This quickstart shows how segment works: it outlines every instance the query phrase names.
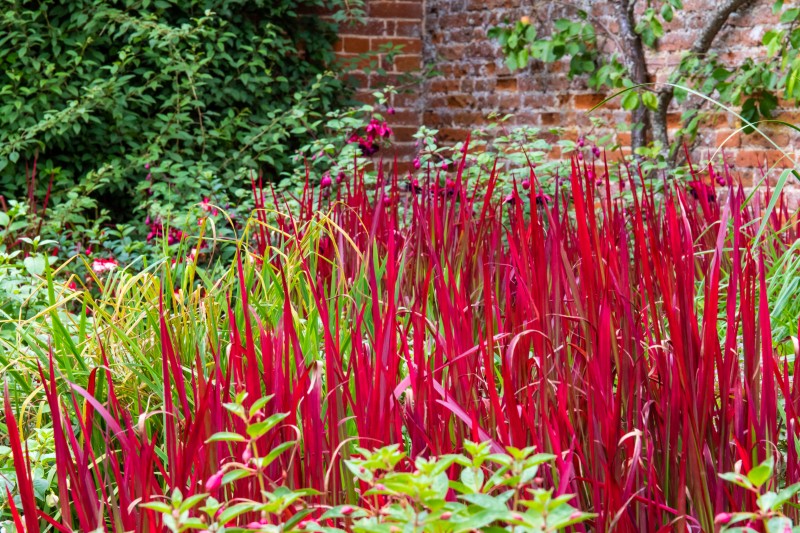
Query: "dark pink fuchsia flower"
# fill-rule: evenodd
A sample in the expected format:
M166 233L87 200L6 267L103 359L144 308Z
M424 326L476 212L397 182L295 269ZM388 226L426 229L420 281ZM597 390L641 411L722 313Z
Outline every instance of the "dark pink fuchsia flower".
M204 197L202 201L200 202L200 206L202 210L209 213L214 216L218 215L218 210L212 205L208 197Z
M329 174L326 173L322 178L320 182L320 187L325 188L330 187L332 184L332 180Z
M526 179L527 180L523 180L521 184L522 188L526 190L530 188L530 181Z
M551 202L552 201L552 197L542 191L539 191L536 195L536 204L540 206L545 205Z
M413 161L413 165L416 170L419 170L421 167L421 162L418 156Z
M222 470L220 470L208 478L205 484L205 489L209 492L213 492L217 490L221 485L224 474Z
M600 157L600 152L601 154L599 147L598 148L595 144L592 148L592 152L595 157L598 158Z

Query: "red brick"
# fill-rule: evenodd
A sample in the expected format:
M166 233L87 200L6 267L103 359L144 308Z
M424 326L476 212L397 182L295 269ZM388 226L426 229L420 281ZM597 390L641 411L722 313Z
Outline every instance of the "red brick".
M370 51L370 37L361 37L345 35L342 39L343 43L343 51L347 53L356 54L366 53L366 52Z
M401 55L395 56L393 65L394 69L400 72L409 72L419 70L422 65L422 57L418 54L413 54L411 55Z
M418 39L398 37L394 38L377 38L373 37L371 40L371 50L378 50L384 46L390 45L394 47L400 46L403 48L399 51L405 54L418 54L422 52L422 41Z
M423 15L423 4L422 0L417 1L401 2L393 1L369 2L369 17L405 19L421 19Z
M575 108L580 109L590 109L599 104L604 100L605 96L601 94L576 94L573 101Z
M392 34L397 36L414 37L419 37L421 33L422 27L421 21L409 21L399 20L394 22Z
M496 89L502 91L517 91L517 78L504 77L506 78L498 78L496 86Z
M741 144L741 133L730 130L717 130L715 136L715 143L716 147L723 147L729 149L739 147Z

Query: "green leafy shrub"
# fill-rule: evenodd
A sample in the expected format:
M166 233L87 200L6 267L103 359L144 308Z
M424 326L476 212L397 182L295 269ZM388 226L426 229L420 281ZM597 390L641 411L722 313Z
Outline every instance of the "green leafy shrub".
M31 186L39 196L51 191L54 205L65 205L62 224L90 210L108 209L107 216L116 223L133 219L137 208L162 217L180 207L196 203L217 189L239 196L249 188L249 172L260 169L272 177L290 171L290 157L313 132L307 121L340 105L347 93L344 83L333 71L337 21L358 13L358 2L307 0L136 0L79 0L42 4L15 1L6 6L0 20L0 192L11 199L28 193ZM331 21L309 13L314 6L324 6L338 13ZM25 168L35 164L45 179L31 185Z

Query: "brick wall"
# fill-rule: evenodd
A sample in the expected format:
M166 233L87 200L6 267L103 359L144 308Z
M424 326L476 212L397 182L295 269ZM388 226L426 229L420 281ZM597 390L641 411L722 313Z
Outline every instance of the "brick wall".
M554 19L565 14L563 5L553 2L532 2L528 0L367 0L368 20L365 25L344 32L340 46L341 54L349 55L376 49L379 44L389 41L406 45L407 52L386 69L395 74L424 63L432 66L442 74L427 81L412 94L397 97L397 136L405 153L414 148L409 136L420 123L439 129L443 141L462 141L468 131L485 123L489 112L513 113L515 123L545 127L567 126L566 136L574 138L591 127L588 110L608 95L592 93L582 79L568 80L564 63L548 64L534 63L524 70L511 73L505 68L499 48L485 36L488 28L505 19L517 20L525 14L534 19ZM680 59L681 52L691 46L696 34L716 5L715 0L684 0L685 11L670 24L657 52L649 53L651 72L655 79L664 80ZM765 31L778 22L771 12L772 0L758 0L754 7L742 14L732 16L726 29L719 35L714 52L739 58L763 51L760 42ZM747 183L757 173L752 170L765 156L773 163L780 153L757 135L735 135L725 143L726 155ZM723 116L715 128L706 128L707 133L697 144L703 154L715 149L739 126L735 116ZM607 3L601 0L585 0L592 15L613 34L618 28ZM613 123L628 121L629 114L619 108L619 102L610 102L592 114ZM799 136L782 127L770 131L773 140L793 151L800 147ZM362 77L363 87L379 87L386 79ZM797 123L800 119L799 109L786 109L783 118ZM614 133L620 146L628 146L630 139L628 132ZM676 107L669 119L673 127L679 123L680 109ZM613 37L603 36L604 46L613 47ZM614 132L610 129L596 133Z
M366 7L367 17L365 24L354 26L344 26L341 31L337 51L344 58L355 58L368 51L378 52L385 44L402 45L402 52L391 60L381 53L378 58L386 74L357 72L355 75L363 92L362 97L368 101L370 89L379 89L389 85L397 85L401 80L402 74L418 71L423 65L423 42L425 23L424 0L394 1L368 0ZM412 136L422 123L422 112L424 104L423 93L420 86L413 86L406 92L401 92L392 98L391 104L395 112L392 121L399 157L405 158L412 153L414 148Z

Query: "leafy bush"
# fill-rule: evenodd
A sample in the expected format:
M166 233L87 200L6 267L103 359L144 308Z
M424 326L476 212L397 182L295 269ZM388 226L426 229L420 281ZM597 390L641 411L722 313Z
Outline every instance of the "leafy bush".
M0 166L0 194L13 198L30 195L27 168L38 164L38 174L46 179L33 183L35 197L51 196L60 229L81 222L86 210L105 211L110 222L142 221L147 214L159 218L221 190L237 199L248 198L250 172L262 170L270 177L292 172L290 157L313 132L313 118L341 104L348 91L333 71L336 22L357 13L344 8L358 7L359 2L304 0L169 0L84 0L39 4L16 0L0 15ZM310 13L313 6L337 8L335 20L325 20Z

